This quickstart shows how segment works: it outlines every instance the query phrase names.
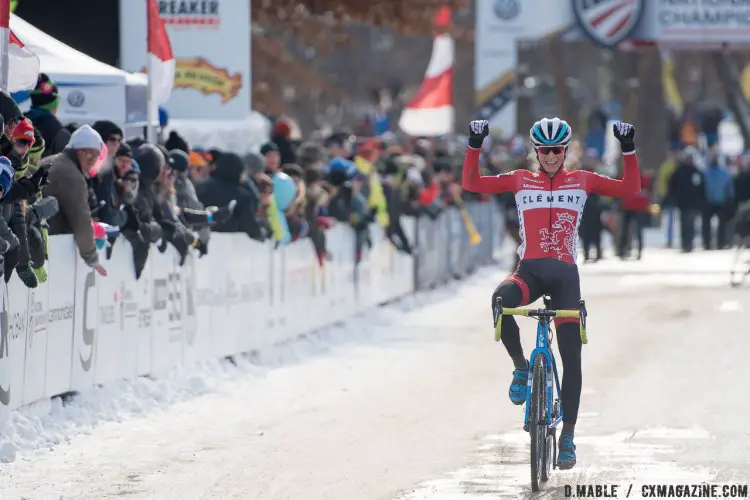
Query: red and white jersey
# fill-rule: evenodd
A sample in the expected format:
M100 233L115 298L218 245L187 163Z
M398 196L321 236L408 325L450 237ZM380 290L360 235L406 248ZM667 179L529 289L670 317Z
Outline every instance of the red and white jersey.
M521 244L517 250L521 259L551 258L575 264L578 251L578 228L588 192L610 197L625 197L641 192L641 182L638 162L634 153L624 153L624 172L621 180L582 170L570 171L561 169L552 177L542 171L517 170L496 176L481 176L479 170L479 149L468 148L463 167L462 186L466 191L490 194L514 192L520 225Z

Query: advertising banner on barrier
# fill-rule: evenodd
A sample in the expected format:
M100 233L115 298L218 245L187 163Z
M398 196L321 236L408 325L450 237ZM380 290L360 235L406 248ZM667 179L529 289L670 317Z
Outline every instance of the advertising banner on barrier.
M250 1L226 0L197 1L175 0L158 2L161 17L166 26L175 58L176 69L174 87L170 97L165 106L171 118L182 119L236 120L246 119L251 109L251 79ZM124 70L147 73L146 30L146 1L120 1L121 27L120 31L121 65Z
M49 281L30 291L13 275L6 287L0 287L0 423L10 410L40 399L140 375L155 374L200 361L256 350L340 321L366 309L413 292L422 283L429 285L449 279L452 264L463 268L489 262L493 247L477 254L477 264L466 259L468 246L451 242L450 237L469 238L463 226L451 229L447 225L462 221L448 210L435 220L403 218L404 231L414 244L414 235L420 235L418 260L429 259L418 267L413 256L396 250L379 227L371 226L372 244L356 267L354 234L348 226L341 224L327 232L327 247L333 256L321 266L308 239L274 249L272 243L259 243L239 234L213 234L209 253L202 259L190 254L180 267L178 253L169 245L163 253L153 246L140 279L135 279L132 249L125 239L116 242L109 260L101 255L109 276L101 277L80 261L72 236L60 235L50 238ZM480 232L488 227L481 217L492 220L492 204L476 207L475 224ZM482 234L483 240L492 241L490 234Z
M48 275L47 285L49 318L47 323L45 381L45 397L51 397L69 390L71 386L71 361L73 357L73 341L75 306L75 296L73 292L76 274L77 251L72 239L55 238L55 244L49 246ZM49 272L52 268L55 272Z

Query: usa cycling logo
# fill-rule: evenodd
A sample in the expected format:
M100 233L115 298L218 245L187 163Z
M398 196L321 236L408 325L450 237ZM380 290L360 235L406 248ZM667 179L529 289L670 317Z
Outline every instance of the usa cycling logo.
M614 47L632 34L642 17L644 0L573 0L573 6L576 17L582 29L595 43L607 47Z

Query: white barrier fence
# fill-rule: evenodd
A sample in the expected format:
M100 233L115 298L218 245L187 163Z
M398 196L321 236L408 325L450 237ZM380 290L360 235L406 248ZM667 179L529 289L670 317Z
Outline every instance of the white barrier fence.
M27 289L15 275L3 289L0 316L0 413L35 401L119 379L160 372L182 365L257 349L344 319L352 314L413 291L414 259L393 249L377 226L371 228L374 245L358 267L355 281L354 243L350 229L339 225L327 233L327 247L335 258L320 269L308 239L274 250L272 244L259 243L242 234L213 234L206 257L189 256L183 267L171 245L163 255L153 246L141 278L135 281L132 250L123 238L117 240L110 260L103 261L109 275L103 279L79 259L72 235L53 236L50 242L49 280L35 289ZM413 239L414 219L405 223Z
M273 244L255 242L243 234L213 233L207 255L200 259L192 253L181 267L177 253L171 246L162 254L153 246L140 280L135 279L132 250L125 238L118 238L109 261L101 257L109 276L102 278L80 260L72 235L52 236L49 247L48 280L35 289L27 289L14 273L6 288L0 285L0 423L10 410L43 399L120 379L158 373L200 361L247 352L278 343L344 319L362 311L413 292L420 282L413 257L396 251L376 224L370 227L374 247L366 252L360 265L354 266L354 232L342 224L327 231L327 247L334 259L321 268L307 239L273 250ZM414 242L417 235L417 220L404 217L403 226L409 240ZM423 246L419 252L426 255L449 244L444 238L432 238L432 247ZM490 241L495 240L491 234L482 235Z

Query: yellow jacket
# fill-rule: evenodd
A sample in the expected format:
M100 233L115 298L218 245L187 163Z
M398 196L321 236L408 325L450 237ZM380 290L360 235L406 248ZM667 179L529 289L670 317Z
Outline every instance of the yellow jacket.
M368 207L375 210L378 222L381 226L386 227L389 225L389 217L387 209L387 202L383 190L379 175L371 162L358 155L355 159L355 166L358 171L368 177L369 181L369 190Z
M266 212L268 219L269 224L275 241L280 242L284 239L285 233L282 225L279 219L278 211L275 199L273 196L271 196L267 208Z

